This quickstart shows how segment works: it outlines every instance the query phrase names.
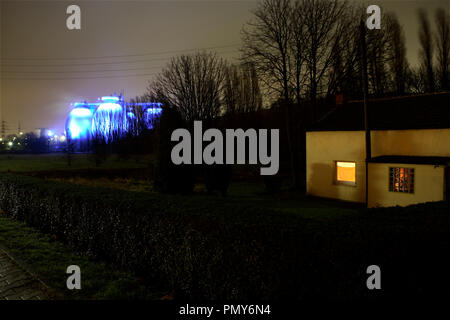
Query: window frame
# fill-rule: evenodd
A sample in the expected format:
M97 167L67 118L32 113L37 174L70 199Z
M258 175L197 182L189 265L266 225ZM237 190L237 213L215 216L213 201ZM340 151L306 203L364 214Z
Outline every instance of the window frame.
M334 184L337 185L342 185L347 186L356 187L357 175L356 165L356 161L342 160L335 160L334 163ZM354 163L355 165L355 180L354 182L348 181L344 181L338 180L338 164L339 162L348 163Z
M388 191L391 192L399 194L409 194L414 195L416 190L416 184L415 169L414 167L396 166L389 166L388 169ZM395 178L394 178L393 174L390 173L397 169L402 169L407 170L408 174L408 183L407 181L408 186L407 191L395 190L394 186L395 182Z

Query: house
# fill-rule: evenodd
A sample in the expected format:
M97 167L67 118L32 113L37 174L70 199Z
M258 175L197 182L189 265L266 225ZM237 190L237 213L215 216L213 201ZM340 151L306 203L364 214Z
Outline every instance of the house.
M368 207L407 205L425 202L446 200L450 200L450 92L368 100L368 115L370 132L371 156L366 162L366 137L364 127L364 110L362 101L351 101L338 105L306 132L306 150L307 192L311 195L355 202L366 203ZM366 194L366 178L368 187Z

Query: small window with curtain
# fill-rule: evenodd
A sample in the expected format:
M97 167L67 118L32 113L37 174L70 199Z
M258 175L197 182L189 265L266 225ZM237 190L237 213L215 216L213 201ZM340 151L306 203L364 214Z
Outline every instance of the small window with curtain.
M355 162L347 161L336 161L336 184L356 185L356 164Z
M414 168L389 167L389 191L394 192L410 193L414 193Z

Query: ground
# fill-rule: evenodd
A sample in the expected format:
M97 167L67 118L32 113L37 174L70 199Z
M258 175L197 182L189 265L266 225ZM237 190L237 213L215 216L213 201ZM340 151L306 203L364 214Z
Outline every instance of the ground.
M158 299L167 294L161 287L148 289L148 285L129 273L116 271L114 267L77 255L62 243L48 235L43 234L5 216L0 213L0 244L27 269L32 271L49 285L52 291L51 296L55 298L76 299L128 298L137 297L141 299ZM97 168L88 154L77 154L73 156L71 166L68 166L66 156L61 154L45 154L43 155L0 155L0 172L12 172L22 174L33 174L37 172L43 172L46 179L110 188L115 188L138 192L154 193L151 180L143 179L135 179L106 176L96 178L70 175L64 177L60 172L66 171L86 172L82 170L109 170L108 173L123 169L146 169L152 160L152 156L144 156L134 157L124 160L113 156L108 159ZM203 184L196 185L194 197L199 202L212 202L211 206L226 201L228 205L243 204L254 207L271 207L283 213L295 214L319 220L327 220L353 214L358 208L351 206L337 207L315 199L305 198L304 195L286 192L275 196L265 193L264 183L257 183L238 182L231 184L226 199L219 195L207 195ZM65 269L70 264L83 264L83 291L68 291L65 287L66 276ZM49 174L59 171L56 177ZM138 282L142 286L135 286Z
M48 284L50 291L50 297L58 299L148 299L159 299L168 293L161 289L157 289L130 273L122 271L118 271L116 267L75 254L71 250L58 240L32 229L21 223L10 219L0 212L0 246L18 261L13 263L21 268L24 272L14 272L21 277L29 277L29 270L33 273L32 280L38 278ZM98 168L87 154L74 154L70 168L67 164L67 158L61 154L44 154L42 155L0 155L0 172L8 172L27 173L39 171L90 169ZM83 290L77 291L68 291L65 287L67 277L65 268L73 264L83 265ZM145 167L148 163L146 157L142 156L126 160L126 161L112 157L102 164L100 169L139 168ZM2 269L11 267L11 262L5 257L0 268L0 300L3 294L9 293L5 284L2 288ZM13 297L20 299L19 295Z
M45 287L36 277L32 275L17 264L4 250L0 249L0 300L44 300L49 298L46 292Z
M17 261L13 264L20 265L20 267L14 267L15 270L19 268L27 271L19 273L21 277L27 275L28 280L30 271L34 276L34 280L39 279L49 286L47 296L56 299L158 299L168 293L161 289L157 289L130 273L119 270L114 266L82 256L76 254L61 242L51 236L41 233L19 222L13 220L0 213L0 246ZM82 273L82 290L69 291L66 287L66 280L68 276L65 269L70 265L78 265L83 266ZM4 265L0 262L0 300L6 288L1 285L1 276ZM5 267L11 268L12 263L3 254Z
M358 281L355 269L364 277L364 270L350 258L357 255L361 261L371 263L376 259L395 272L390 274L391 278L401 279L391 290L391 294L428 288L429 282L422 282L420 270L428 270L437 277L444 264L432 265L426 263L440 256L440 252L448 246L448 240L442 236L448 229L450 219L442 209L430 210L426 205L414 209L414 214L407 210L393 209L378 210L376 214L367 213L361 205L308 197L298 192L286 190L276 193L267 193L261 179L238 179L230 185L228 194L225 198L218 194L208 195L200 182L196 187L194 194L189 196L176 196L190 205L198 205L203 211L213 206L230 207L242 206L275 212L282 219L301 218L298 233L309 241L303 243L305 250L314 254L310 261L325 262L324 258L332 261L327 264L335 267L343 275L336 275L336 279L343 279L347 273ZM58 299L161 299L170 295L171 289L163 283L150 283L128 271L120 270L109 264L75 252L54 236L41 233L0 213L0 245L15 259L22 269L29 271L49 287L48 296ZM77 184L133 191L145 197L160 197L153 189L152 180L146 175L151 173L152 156L124 158L111 157L98 168L87 154L73 155L72 164L69 168L64 155L24 155L0 156L0 172L13 172L19 174L34 175L52 181L64 181ZM66 289L66 267L73 264L83 266L83 291L70 291ZM414 268L406 267L409 258L414 260ZM327 272L319 264L316 273ZM419 289L415 288L412 279L416 279ZM354 289L349 283L347 288L350 293ZM408 273L406 278L402 276L405 269ZM328 290L328 284L321 284Z
M135 156L124 160L114 156L109 157L100 167L96 167L88 154L79 154L73 155L72 165L68 167L66 156L62 154L44 154L42 155L14 155L8 156L0 155L0 172L10 171L25 174L32 174L36 172L42 172L42 176L46 179L57 181L67 181L73 183L85 185L111 188L148 193L155 193L152 180L143 175L138 175L142 170L146 170L153 161L153 156ZM301 215L306 218L320 219L329 219L353 214L359 209L361 205L309 197L305 197L302 193L286 191L273 195L266 192L262 179L258 180L252 179L252 182L246 182L244 178L234 182L230 185L226 199L217 194L211 196L206 194L206 188L202 183L196 184L194 195L190 195L201 201L220 203L224 201L229 204L242 204L265 208L269 207L281 212ZM124 176L122 170L135 170L139 173L132 177ZM88 170L105 171L100 177L92 175ZM63 171L70 171L69 176L64 176ZM74 176L73 172L81 172Z
M52 170L71 170L93 168L97 168L91 155L85 154L76 154L72 155L72 159L70 167L68 164L67 156L64 154L42 154L38 155L26 154L0 154L0 172L5 172L9 171L14 172L26 172ZM106 159L106 161L98 168L107 168L111 169L116 168L144 168L152 157L150 156L142 156L132 157L125 160L113 156Z

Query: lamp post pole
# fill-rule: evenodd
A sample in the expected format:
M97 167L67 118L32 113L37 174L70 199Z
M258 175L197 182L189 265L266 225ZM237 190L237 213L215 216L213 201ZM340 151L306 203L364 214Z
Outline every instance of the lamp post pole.
M368 171L369 161L371 158L371 134L369 126L368 101L368 85L367 62L367 56L366 49L367 51L366 42L366 28L365 24L363 20L361 20L360 27L361 49L361 57L362 75L363 95L364 117L365 143L366 156L365 163L365 197L366 205L368 204L368 200L369 192L368 193L369 182Z

